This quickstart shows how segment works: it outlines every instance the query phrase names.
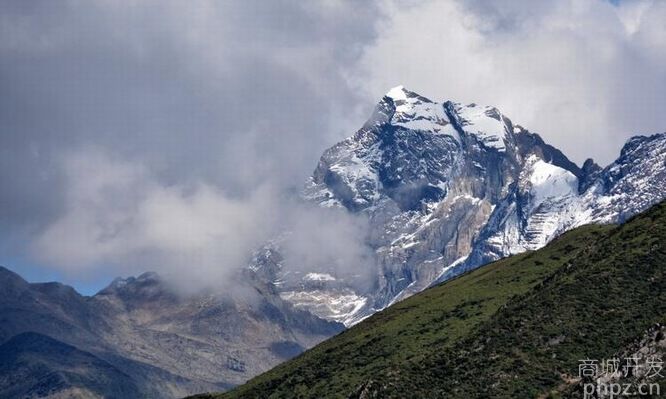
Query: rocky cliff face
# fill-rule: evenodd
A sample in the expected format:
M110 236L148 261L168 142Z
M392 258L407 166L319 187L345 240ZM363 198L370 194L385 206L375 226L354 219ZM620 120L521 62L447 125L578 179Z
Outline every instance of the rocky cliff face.
M333 316L320 312L322 316L352 324L372 313L433 284L502 257L541 247L566 230L592 222L611 223L621 221L663 199L666 186L666 134L633 138L626 144L617 160L603 170L590 159L580 168L557 149L547 144L537 135L514 123L496 108L471 104L465 105L449 101L438 103L397 86L386 94L363 127L351 137L326 150L304 191L304 198L325 207L339 207L368 217L371 231L367 242L376 253L374 264L368 266L376 276L373 286L364 291L338 287L318 290L318 302L306 285L299 291L291 290L283 297L297 306L315 311L326 302L337 301L351 304Z
M666 134L647 136L634 137L625 144L618 159L602 170L588 161L577 176L574 169L557 168L537 157L529 157L511 195L503 200L475 241L474 248L469 257L460 267L450 271L452 275L508 255L539 248L566 230L588 223L619 223L665 198L666 180Z

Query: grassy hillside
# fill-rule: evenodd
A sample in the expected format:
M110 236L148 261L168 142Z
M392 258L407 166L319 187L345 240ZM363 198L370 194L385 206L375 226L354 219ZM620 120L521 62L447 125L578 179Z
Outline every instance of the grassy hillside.
M567 233L543 249L498 261L403 301L228 393L207 396L225 398L301 398L476 397L510 398L573 395L579 360L585 358L599 359L608 358L641 337L650 326L666 320L666 247L666 204L661 204L621 226L586 226Z

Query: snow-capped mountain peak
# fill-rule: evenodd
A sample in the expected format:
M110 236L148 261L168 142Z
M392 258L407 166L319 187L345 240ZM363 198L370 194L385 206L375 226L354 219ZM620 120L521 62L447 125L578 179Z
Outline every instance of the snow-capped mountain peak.
M405 89L403 85L399 85L392 88L386 93L386 97L388 97L395 101L398 100L406 100L407 98L407 94L408 90Z
M666 197L666 134L633 138L625 145L618 160L603 169L590 160L580 167L535 134L516 124L494 107L446 101L438 103L397 85L382 98L371 117L357 133L325 151L311 179L307 182L303 197L317 204L345 208L350 212L365 214L370 224L368 244L375 252L375 263L362 266L372 268L377 278L369 292L356 292L339 284L318 285L316 294L303 295L292 289L288 295L298 307L320 309L317 298L340 298L335 309L353 309L347 315L341 310L329 318L352 324L375 311L433 284L502 257L539 248L569 229L591 222L611 223L621 221ZM335 278L330 270L313 270L312 273L326 273Z
M442 105L406 89L402 86L397 86L388 91L383 100L389 102L389 108L392 107L393 111L389 121L391 125L404 127L409 129L439 133L455 134L455 130L451 129L446 129L450 123Z
M450 101L436 102L409 90L400 85L389 90L383 100L389 102L388 109L394 111L389 116L388 123L394 126L398 126L413 130L448 135L460 142L465 135L474 137L485 146L500 151L505 151L507 142L514 142L511 137L515 130L519 132L501 113L497 108L489 106L481 106L474 103L466 105ZM381 102L378 108L382 108L383 104Z

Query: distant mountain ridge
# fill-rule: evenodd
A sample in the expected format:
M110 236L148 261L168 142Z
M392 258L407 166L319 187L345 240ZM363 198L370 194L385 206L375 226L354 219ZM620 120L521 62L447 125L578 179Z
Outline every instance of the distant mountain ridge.
M73 288L57 283L29 283L7 269L0 267L0 399L28 396L132 398L137 397L181 397L201 391L227 389L299 353L303 350L341 330L341 325L319 319L305 312L294 309L258 282L239 282L237 286L247 285L248 289L243 295L209 294L179 297L154 273L146 273L136 278L118 279L92 297L81 296Z

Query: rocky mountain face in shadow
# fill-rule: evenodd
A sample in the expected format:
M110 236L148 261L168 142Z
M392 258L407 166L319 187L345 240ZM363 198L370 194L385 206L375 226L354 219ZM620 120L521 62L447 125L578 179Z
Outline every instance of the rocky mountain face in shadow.
M118 397L141 397L141 391L131 377L111 364L91 354L44 335L32 332L25 332L15 336L0 346L0 391L4 397L37 397L52 396L102 398L107 396Z

